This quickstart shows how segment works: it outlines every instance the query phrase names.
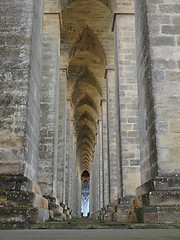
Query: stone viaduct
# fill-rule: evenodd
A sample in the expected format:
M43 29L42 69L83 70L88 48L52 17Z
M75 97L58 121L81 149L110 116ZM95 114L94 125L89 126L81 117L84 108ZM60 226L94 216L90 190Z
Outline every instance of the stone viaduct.
M173 222L180 219L180 0L0 0L0 222L35 222L44 221L50 218L69 219L73 216L81 216L85 211L94 219L104 219L122 222Z

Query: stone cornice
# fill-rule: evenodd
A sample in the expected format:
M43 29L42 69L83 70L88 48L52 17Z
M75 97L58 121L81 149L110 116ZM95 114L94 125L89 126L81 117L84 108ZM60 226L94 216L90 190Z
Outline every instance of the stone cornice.
M62 27L62 13L60 12L44 12L44 15L58 15L59 19L60 29L61 32L63 28Z
M113 33L116 19L117 14L118 15L134 15L134 11L124 12L126 11L115 11L113 15L112 26L112 31Z
M114 70L113 71L115 70L114 66L110 65L106 65L105 73L104 78L105 80L107 76L107 72L110 70Z

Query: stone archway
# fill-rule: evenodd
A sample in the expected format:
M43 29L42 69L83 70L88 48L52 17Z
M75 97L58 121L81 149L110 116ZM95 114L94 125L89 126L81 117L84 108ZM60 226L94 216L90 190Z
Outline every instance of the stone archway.
M104 76L106 65L113 64L114 55L113 51L114 45L113 34L111 31L111 23L112 15L105 3L103 4L99 1L88 1L74 1L65 7L62 13L63 31L61 37L61 51L62 55L61 62L66 63L68 67L67 90L67 98L71 100L72 117L71 118L74 123L74 127L76 142L76 160L79 167L79 172L80 176L85 170L92 174L92 165L94 165L97 160L95 156L98 151L95 146L99 145L97 136L100 134L99 130L101 122L99 121L101 118L101 99L106 97L106 83ZM90 182L90 188L93 188ZM84 9L85 5L88 9ZM98 171L102 171L102 167Z

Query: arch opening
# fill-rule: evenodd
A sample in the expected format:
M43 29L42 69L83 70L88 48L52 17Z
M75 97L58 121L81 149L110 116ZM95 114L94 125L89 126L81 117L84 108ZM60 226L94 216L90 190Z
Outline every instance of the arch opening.
M89 208L90 192L90 188L89 183L87 179L89 179L89 177L85 177L85 176L89 176L86 174L84 174L86 171L88 173L86 170L83 172L82 177L82 184L81 199L81 216L84 217L89 217ZM85 175L84 176L83 178L83 174ZM83 181L83 179L84 179L86 180Z
M68 65L67 72L68 72L67 87L67 99L71 99L72 107L73 128L75 135L76 160L80 175L81 181L81 215L84 217L88 217L90 201L89 203L90 194L89 190L91 186L90 176L94 170L92 167L97 155L97 145L101 115L101 98L105 99L106 93L106 82L104 77L106 65L112 65L114 62L114 36L111 31L112 15L108 7L109 0L105 1L89 0L79 0L75 1L69 1L69 3L64 9L62 13L63 21L63 31L61 37L61 62ZM113 43L109 46L107 39Z

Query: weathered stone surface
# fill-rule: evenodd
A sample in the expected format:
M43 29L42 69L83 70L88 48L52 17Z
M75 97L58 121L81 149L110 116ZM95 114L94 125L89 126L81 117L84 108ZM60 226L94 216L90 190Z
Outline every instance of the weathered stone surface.
M32 187L31 188L32 183L29 179L24 177L20 175L4 175L0 177L0 181L1 185L0 190L0 222L9 223L30 223L44 221L49 218L48 203L46 199L36 193L31 191Z
M142 222L146 223L157 222L161 223L165 222L168 223L172 223L176 221L179 221L179 205L175 206L159 206L139 208L135 209L135 211L137 218L138 222Z
M178 0L119 0L115 1L105 0L8 0L0 2L0 131L0 221L16 223L44 221L49 218L61 221L83 215L85 201L88 215L95 219L124 222L171 222L179 219L180 193L179 166L180 142L180 80L180 51L179 4ZM89 185L86 195L82 194L82 185L86 180ZM81 209L82 198L84 205Z

